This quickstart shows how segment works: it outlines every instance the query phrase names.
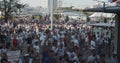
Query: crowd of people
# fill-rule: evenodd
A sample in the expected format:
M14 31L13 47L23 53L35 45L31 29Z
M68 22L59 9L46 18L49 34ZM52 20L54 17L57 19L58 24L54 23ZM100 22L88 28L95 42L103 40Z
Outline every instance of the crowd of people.
M111 36L108 35L109 30L106 34L102 33L94 33L93 28L89 28L88 26L82 26L87 23L83 22L85 23L75 22L69 24L65 24L65 22L55 22L52 31L50 28L50 22L46 22L46 21L41 23L39 20L27 19L19 19L15 20L9 20L6 24L4 21L0 21L0 59L1 63L117 63L117 61L115 53L113 53L114 49L113 43L114 45L114 39L111 34ZM13 61L9 61L7 54L8 51L15 51L18 50L20 51L19 59L18 57L17 60Z

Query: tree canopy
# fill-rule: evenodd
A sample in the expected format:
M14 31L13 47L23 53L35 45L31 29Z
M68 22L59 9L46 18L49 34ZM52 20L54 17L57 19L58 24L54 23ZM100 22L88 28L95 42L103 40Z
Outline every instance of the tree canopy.
M5 21L6 23L8 19L11 18L12 14L13 13L17 14L22 11L21 10L23 7L24 9L25 4L20 3L20 1L18 0L3 0L1 1L0 2L0 11L1 11L3 16L4 16Z

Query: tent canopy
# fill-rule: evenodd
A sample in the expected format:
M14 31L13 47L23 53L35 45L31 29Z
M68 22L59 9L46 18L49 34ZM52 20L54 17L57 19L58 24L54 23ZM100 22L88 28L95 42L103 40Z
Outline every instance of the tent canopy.
M103 17L110 18L115 16L115 14L111 13L103 13L101 12L99 13L96 12L89 16L90 17Z

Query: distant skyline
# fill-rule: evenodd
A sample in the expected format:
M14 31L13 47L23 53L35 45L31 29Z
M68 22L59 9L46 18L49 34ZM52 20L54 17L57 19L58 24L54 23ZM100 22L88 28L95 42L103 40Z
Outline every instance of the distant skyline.
M62 0L62 6L64 7L73 6L79 8L83 8L89 6L95 5L97 2L93 0ZM41 0L21 0L22 3L25 3L33 7L40 6L40 4ZM109 1L107 0L98 0L101 1Z

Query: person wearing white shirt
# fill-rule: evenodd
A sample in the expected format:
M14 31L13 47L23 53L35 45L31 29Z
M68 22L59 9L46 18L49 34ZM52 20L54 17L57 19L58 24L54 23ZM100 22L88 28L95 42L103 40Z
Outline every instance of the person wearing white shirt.
M71 50L67 52L67 54L69 58L70 61L75 61L79 62L77 55L73 50L72 48Z
M85 38L85 41L86 45L89 45L89 40L87 35Z
M91 40L90 45L90 49L92 50L96 48L96 44L94 40Z
M58 58L63 57L65 52L65 47L61 44L60 44L57 52Z
M91 52L93 53L88 57L87 62L90 63L94 63L98 61L99 57L96 53L97 52L93 49Z
M40 51L39 42L38 44L37 40L33 46L33 48L34 48L36 53L40 53Z
M74 43L74 46L79 46L79 43L77 39L73 39L75 40L70 41Z

